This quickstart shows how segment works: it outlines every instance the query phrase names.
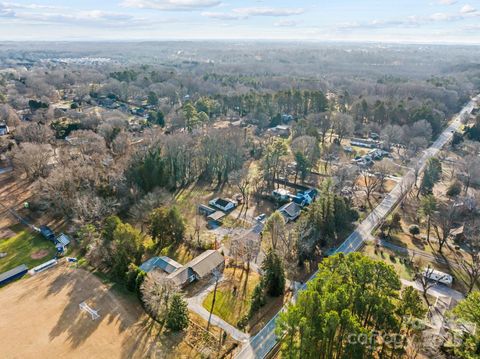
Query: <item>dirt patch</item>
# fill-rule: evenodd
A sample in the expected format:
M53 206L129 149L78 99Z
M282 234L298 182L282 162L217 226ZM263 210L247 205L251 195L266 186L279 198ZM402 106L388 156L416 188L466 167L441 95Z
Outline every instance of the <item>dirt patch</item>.
M31 254L31 258L34 259L40 259L46 257L49 253L49 251L45 249L43 249Z
M31 277L10 284L0 290L0 338L1 358L9 359L18 358L91 358L108 359L112 358L129 359L143 358L148 359L198 358L209 357L201 355L207 345L202 335L198 335L198 327L205 328L206 322L191 325L185 333L160 333L157 325L145 315L137 299L133 296L103 283L98 277L82 269L69 268L63 264ZM81 302L85 302L98 313L101 317L93 321L90 315L79 308ZM213 340L216 349L221 333L213 327ZM232 345L231 339L228 343Z
M147 357L148 349L151 338L142 327L142 310L137 303L114 293L111 289L90 273L80 269L69 269L63 265L29 278L13 283L0 290L0 344L3 358L55 358L59 357L80 358L90 357L101 358ZM95 321L79 309L79 303L86 301L102 316Z
M12 229L6 228L1 228L0 231L0 240L5 240L13 237L17 234L11 230Z

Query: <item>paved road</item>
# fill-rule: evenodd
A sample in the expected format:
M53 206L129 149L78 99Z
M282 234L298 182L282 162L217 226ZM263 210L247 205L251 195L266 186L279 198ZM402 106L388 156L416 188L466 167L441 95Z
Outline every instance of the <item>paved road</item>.
M413 185L415 181L415 173L413 169L405 174L395 187L369 215L365 220L360 223L355 231L339 246L335 252L351 253L357 251L362 248L366 240L372 239L371 232L377 228L385 217L393 210L400 200L408 191ZM241 359L264 358L275 347L277 340L275 333L275 322L279 314L284 308L274 316L259 333L250 339L249 343L245 345L239 353L236 358ZM462 110L429 148L422 153L417 162L420 174L423 171L429 159L435 156L446 143L453 137L453 133L460 128L462 123L461 118L467 112L471 112L475 105L472 99ZM316 274L315 272L309 280L310 281ZM480 98L479 94L476 98Z

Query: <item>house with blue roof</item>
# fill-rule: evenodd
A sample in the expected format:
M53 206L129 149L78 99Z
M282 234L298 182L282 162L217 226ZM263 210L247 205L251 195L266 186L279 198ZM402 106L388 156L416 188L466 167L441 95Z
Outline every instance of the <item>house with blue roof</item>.
M292 201L298 205L302 207L308 206L309 205L315 200L318 193L319 192L315 189L308 189L308 190L296 192L298 193L294 196L292 196Z
M159 269L168 274L172 273L183 266L177 262L170 258L166 256L162 256L158 257L153 257L148 260L142 264L139 268L147 273L155 269Z

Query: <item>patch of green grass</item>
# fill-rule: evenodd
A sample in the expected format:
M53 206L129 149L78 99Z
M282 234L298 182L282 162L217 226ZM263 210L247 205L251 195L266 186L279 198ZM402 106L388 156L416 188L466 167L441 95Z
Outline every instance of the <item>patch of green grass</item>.
M408 257L398 254L385 248L376 248L372 245L366 245L363 250L364 254L373 259L376 260L382 261L394 267L395 271L399 276L401 278L409 280L412 280L414 276L414 270L412 266L405 263L405 260L408 260Z
M261 279L257 273L250 272L247 283L245 283L246 275L241 269L237 269L234 274L233 269L230 268L225 270L224 274L226 277L225 281L219 284L216 295L215 305L213 311L213 313L236 327L238 321L248 313L250 306L251 296L255 287ZM210 312L214 294L212 291L205 299L202 306Z
M247 222L240 218L241 219L232 216L231 214L223 219L223 226L229 228L242 228L247 229L251 227L251 224Z
M22 264L26 265L30 268L34 267L54 257L56 249L53 243L45 239L39 234L32 231L20 225L15 225L9 228L15 233L15 236L8 238L0 238L0 252L4 252L7 253L6 257L0 259L0 272L4 272ZM41 250L47 250L48 254L44 257L39 259L32 259L31 255Z
M173 245L173 244L164 248L160 251L159 255L163 255L167 256L180 263L184 264L190 261L194 258L196 253L192 252L185 244Z

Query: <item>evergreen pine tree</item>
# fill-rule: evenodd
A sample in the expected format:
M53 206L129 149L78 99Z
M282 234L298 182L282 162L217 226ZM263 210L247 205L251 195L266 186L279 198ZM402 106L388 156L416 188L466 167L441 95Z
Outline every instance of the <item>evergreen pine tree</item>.
M187 304L180 294L177 293L172 296L170 305L167 314L166 320L166 324L167 328L173 331L179 331L183 330L187 328L189 324L188 317L188 311Z
M283 294L285 285L285 276L283 264L281 259L276 252L271 250L267 254L262 264L262 269L264 272L264 279L265 289L268 295L276 297Z

